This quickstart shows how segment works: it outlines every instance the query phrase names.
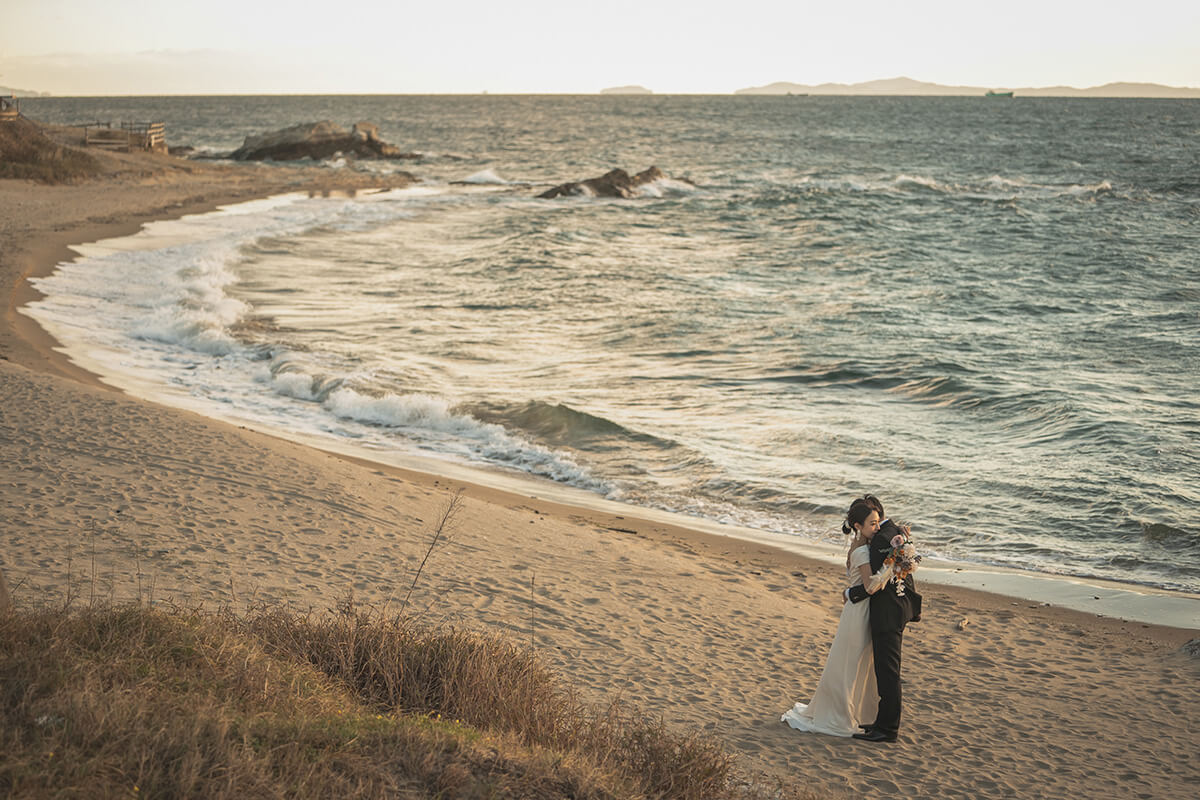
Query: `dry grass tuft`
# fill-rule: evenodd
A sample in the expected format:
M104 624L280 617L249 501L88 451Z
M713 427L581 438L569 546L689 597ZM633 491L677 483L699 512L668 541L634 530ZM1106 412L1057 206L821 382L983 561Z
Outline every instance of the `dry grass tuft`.
M715 740L699 734L679 735L662 724L616 702L599 712L586 706L557 678L536 653L507 639L449 627L429 629L407 617L389 617L345 604L337 612L316 618L296 616L280 610L265 610L248 616L242 624L274 652L303 659L350 689L362 701L382 711L438 715L460 721L477 729L511 735L526 745L587 754L589 758L616 771L637 776L650 795L689 798L717 797L732 774L732 759Z

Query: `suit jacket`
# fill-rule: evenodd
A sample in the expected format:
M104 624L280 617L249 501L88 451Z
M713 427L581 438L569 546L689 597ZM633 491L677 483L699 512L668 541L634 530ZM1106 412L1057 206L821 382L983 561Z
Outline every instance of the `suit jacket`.
M914 579L909 575L904 580L904 595L896 594L896 582L894 578L886 585L873 594L868 594L864 586L856 585L849 590L850 602L858 602L870 598L870 626L873 634L902 630L908 622L919 621L921 612L921 596L916 592ZM883 522L879 530L868 544L872 572L879 572L891 547L891 539L902 531L889 519Z

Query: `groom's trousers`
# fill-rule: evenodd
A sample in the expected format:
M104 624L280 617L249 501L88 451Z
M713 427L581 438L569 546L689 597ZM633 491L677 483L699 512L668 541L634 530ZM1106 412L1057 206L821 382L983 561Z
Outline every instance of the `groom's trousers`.
M874 666L878 692L880 700L876 719L873 727L880 732L893 736L897 734L900 726L902 692L900 676L903 629L893 631L873 632L872 639Z

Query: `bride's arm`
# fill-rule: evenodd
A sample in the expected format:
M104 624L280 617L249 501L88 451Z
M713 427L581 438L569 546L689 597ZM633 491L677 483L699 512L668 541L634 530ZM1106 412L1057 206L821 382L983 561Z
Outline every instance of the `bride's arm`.
M883 587L890 581L893 576L893 568L890 564L883 567L879 573L872 573L869 564L861 564L859 568L863 586L868 594L873 594Z

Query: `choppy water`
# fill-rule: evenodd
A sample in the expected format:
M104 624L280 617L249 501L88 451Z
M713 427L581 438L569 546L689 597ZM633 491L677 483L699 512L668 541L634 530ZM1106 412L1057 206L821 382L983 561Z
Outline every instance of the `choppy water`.
M153 227L138 250L85 258L39 284L49 297L34 313L77 350L172 391L208 412L383 450L427 453L541 475L621 500L808 537L830 538L849 498L871 490L913 525L925 549L950 558L1200 591L1200 403L1194 393L1200 360L1200 101L941 98L622 97L480 97L41 98L22 102L26 114L49 122L165 118L170 142L228 152L251 133L322 118L379 122L383 138L426 157L397 165L426 179L421 189L340 199L283 198ZM696 185L664 181L633 201L534 198L546 185L653 164Z

